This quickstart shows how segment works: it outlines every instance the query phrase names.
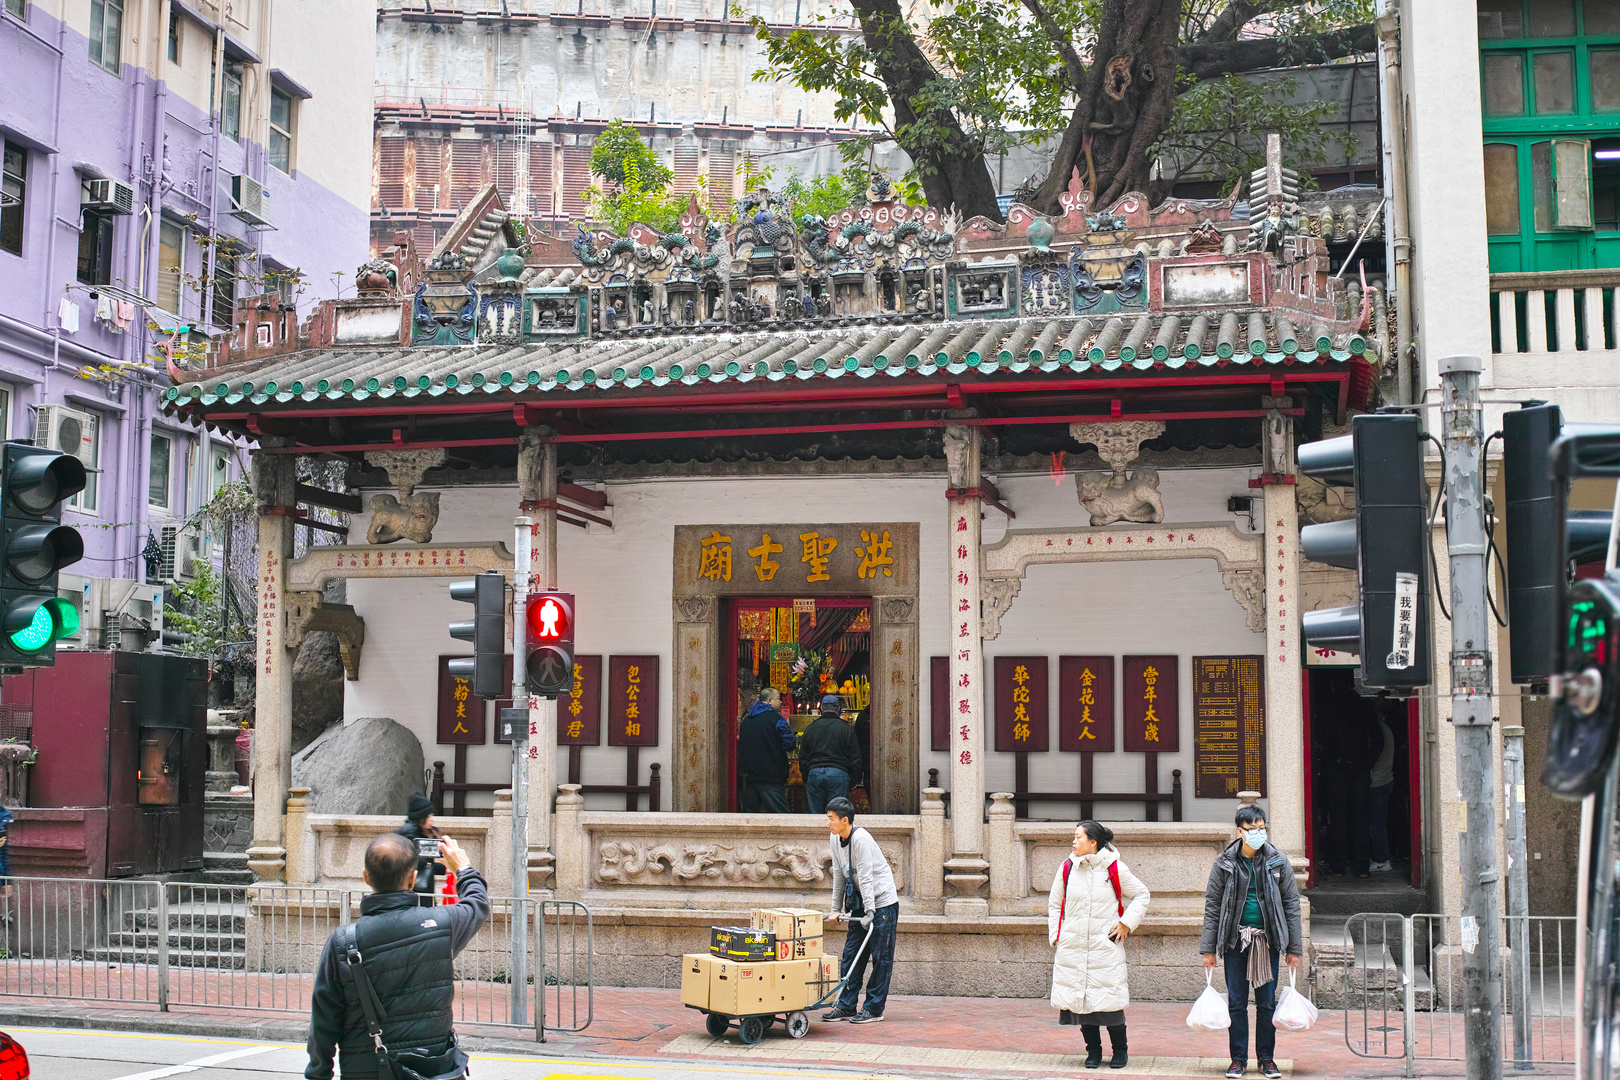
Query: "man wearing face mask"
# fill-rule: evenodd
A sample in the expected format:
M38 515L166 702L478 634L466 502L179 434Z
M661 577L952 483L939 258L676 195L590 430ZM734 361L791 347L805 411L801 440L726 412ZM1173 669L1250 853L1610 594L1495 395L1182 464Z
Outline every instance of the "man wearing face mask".
M1269 1080L1282 1077L1274 1061L1276 1033L1273 1024L1280 953L1291 968L1298 969L1303 949L1299 894L1288 856L1267 842L1265 814L1259 807L1250 805L1238 809L1235 822L1240 834L1216 859L1207 884L1200 948L1205 968L1213 968L1224 957L1231 1025L1229 1029L1230 1067L1224 1076L1238 1080L1246 1074L1249 1047L1248 998L1251 986L1254 990L1256 1050L1260 1073Z

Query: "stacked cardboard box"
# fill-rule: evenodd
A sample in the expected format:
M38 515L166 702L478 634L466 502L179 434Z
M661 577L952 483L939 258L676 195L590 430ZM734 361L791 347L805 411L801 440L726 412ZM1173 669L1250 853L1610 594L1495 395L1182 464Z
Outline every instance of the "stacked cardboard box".
M839 978L839 959L823 955L822 913L809 909L757 909L751 913L751 927L712 927L710 954L686 954L682 960L681 997L683 1004L731 1016L779 1014L801 1010L819 1001L835 987Z

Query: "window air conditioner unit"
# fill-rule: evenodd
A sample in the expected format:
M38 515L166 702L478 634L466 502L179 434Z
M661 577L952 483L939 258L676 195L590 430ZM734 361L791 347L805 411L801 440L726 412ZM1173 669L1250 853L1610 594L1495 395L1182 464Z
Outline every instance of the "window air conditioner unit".
M198 534L176 525L166 525L161 528L159 572L158 580L188 583L194 580L201 560Z
M111 179L92 179L85 182L81 208L94 210L109 214L128 215L133 213L135 198L134 190L127 184Z
M244 174L234 174L230 177L232 206L230 214L251 225L272 226L269 214L269 193L263 184Z
M45 405L38 410L35 444L48 449L75 456L90 470L96 467L97 418L93 414L61 405Z

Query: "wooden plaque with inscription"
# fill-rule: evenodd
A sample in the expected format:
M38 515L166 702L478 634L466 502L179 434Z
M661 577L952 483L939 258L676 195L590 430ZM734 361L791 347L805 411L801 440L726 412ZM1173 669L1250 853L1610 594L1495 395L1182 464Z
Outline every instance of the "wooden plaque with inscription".
M1234 798L1239 791L1266 792L1266 746L1263 657L1259 656L1193 657L1193 695L1196 798Z

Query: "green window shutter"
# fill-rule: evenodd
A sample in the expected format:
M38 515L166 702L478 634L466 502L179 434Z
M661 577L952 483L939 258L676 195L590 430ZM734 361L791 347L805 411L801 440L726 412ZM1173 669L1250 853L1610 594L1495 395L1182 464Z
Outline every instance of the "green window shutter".
M1553 228L1560 230L1591 230L1593 226L1591 184L1591 141L1572 139L1556 139L1552 145L1553 183Z

